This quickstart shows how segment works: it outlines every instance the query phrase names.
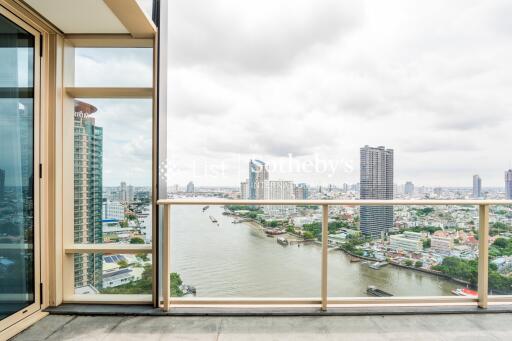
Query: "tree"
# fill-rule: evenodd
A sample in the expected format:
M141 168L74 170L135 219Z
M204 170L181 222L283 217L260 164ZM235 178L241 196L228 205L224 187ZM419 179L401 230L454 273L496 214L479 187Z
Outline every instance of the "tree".
M405 265L410 267L411 266L413 265L413 261L410 259L406 259L404 263Z
M496 247L504 249L508 247L509 245L509 241L507 239L503 238L497 238L493 244L492 245Z
M414 268L421 268L423 266L423 262L421 261L416 261L414 266L416 267Z
M148 254L144 253L140 253L135 256L143 261L148 261L149 259Z
M427 239L423 241L423 248L426 249L431 247L431 239Z
M144 239L143 239L139 237L134 237L130 239L130 244L145 244Z
M313 233L309 231L305 231L303 235L304 239L314 239L315 237Z
M128 263L124 258L122 261L121 259L118 263L117 261L117 265L121 268L126 268L130 265Z
M131 282L123 285L111 288L105 288L101 290L102 294L152 294L152 269L151 265L146 265L142 274L140 280ZM182 284L181 278L179 274L173 272L170 276L171 282L170 286L170 290L171 296L176 297L180 297L184 295L183 291L179 288Z
M272 220L269 224L270 227L274 228L278 226L278 221Z
M184 295L184 294L180 287L182 284L182 280L179 274L174 272L170 274L170 295L174 297L180 297Z

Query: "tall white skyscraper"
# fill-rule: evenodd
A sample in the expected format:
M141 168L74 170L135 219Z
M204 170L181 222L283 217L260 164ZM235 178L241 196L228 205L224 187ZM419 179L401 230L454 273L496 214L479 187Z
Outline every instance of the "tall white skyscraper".
M290 200L294 199L294 185L292 181L274 180L266 180L263 182L264 196L264 200ZM266 214L273 215L285 216L291 214L295 212L295 206L291 205L267 205L263 207Z
M392 149L387 149L383 146L375 147L369 147L368 145L360 149L360 199L366 199L393 200L393 156L394 154ZM360 211L360 227L363 234L374 237L379 237L385 232L393 227L393 206L361 206Z
M512 169L510 169L505 172L505 189L506 199L511 200L512 200Z
M269 179L269 175L268 171L264 162L259 160L250 160L249 165L249 177L248 181L249 189L249 199L263 199L264 195L264 189L263 187L264 181Z
M482 181L479 175L474 175L473 178L473 197L476 198L480 198L482 195L482 190L481 192L482 186Z

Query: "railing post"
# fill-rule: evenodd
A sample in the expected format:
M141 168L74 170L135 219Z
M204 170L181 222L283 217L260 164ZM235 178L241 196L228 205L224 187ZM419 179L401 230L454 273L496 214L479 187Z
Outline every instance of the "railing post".
M163 276L162 284L163 306L163 311L169 311L170 307L170 229L171 221L170 223L171 213L171 205L164 205L163 220L162 243L162 278Z
M478 270L478 306L485 309L488 305L488 260L489 230L489 206L485 204L479 204L479 247Z
M327 285L328 269L328 229L329 209L329 205L322 205L322 247L321 270L321 310L324 311L327 309L327 303L328 289Z

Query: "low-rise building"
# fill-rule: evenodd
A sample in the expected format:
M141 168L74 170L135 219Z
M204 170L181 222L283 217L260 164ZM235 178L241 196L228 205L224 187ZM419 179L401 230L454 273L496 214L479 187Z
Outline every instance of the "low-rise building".
M389 248L396 250L400 250L414 252L421 252L423 249L423 247L421 239L409 238L403 234L397 235L390 235L390 241Z
M441 254L448 255L449 255L451 251L453 248L453 238L449 237L450 236L445 237L443 236L433 235L431 238L431 248L435 251Z

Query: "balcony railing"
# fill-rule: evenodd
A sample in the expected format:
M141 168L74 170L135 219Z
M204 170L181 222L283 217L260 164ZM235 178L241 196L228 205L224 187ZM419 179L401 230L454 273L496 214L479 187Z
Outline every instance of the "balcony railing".
M168 311L171 307L225 306L230 307L263 307L267 306L278 307L302 306L315 307L325 310L329 307L336 307L354 305L441 305L452 304L477 305L481 308L487 308L489 303L512 303L512 295L501 295L497 296L488 294L489 230L489 207L495 205L512 205L512 200L227 200L211 199L166 199L158 200L157 204L163 208L162 252L161 267L163 275L161 282L162 290L160 304L164 311ZM172 267L171 250L171 210L173 206L185 206L188 205L241 205L256 206L273 205L322 206L321 257L320 293L318 297L298 298L191 298L170 296L170 276ZM477 297L467 296L359 297L328 297L328 223L330 206L478 206L479 221L478 238L478 270ZM78 253L123 253L152 253L153 245L93 244L72 244L64 248L67 256ZM73 295L71 286L71 279L64 297L64 302L103 303L142 303L151 301L150 295ZM72 262L68 262L67 266L72 266Z

